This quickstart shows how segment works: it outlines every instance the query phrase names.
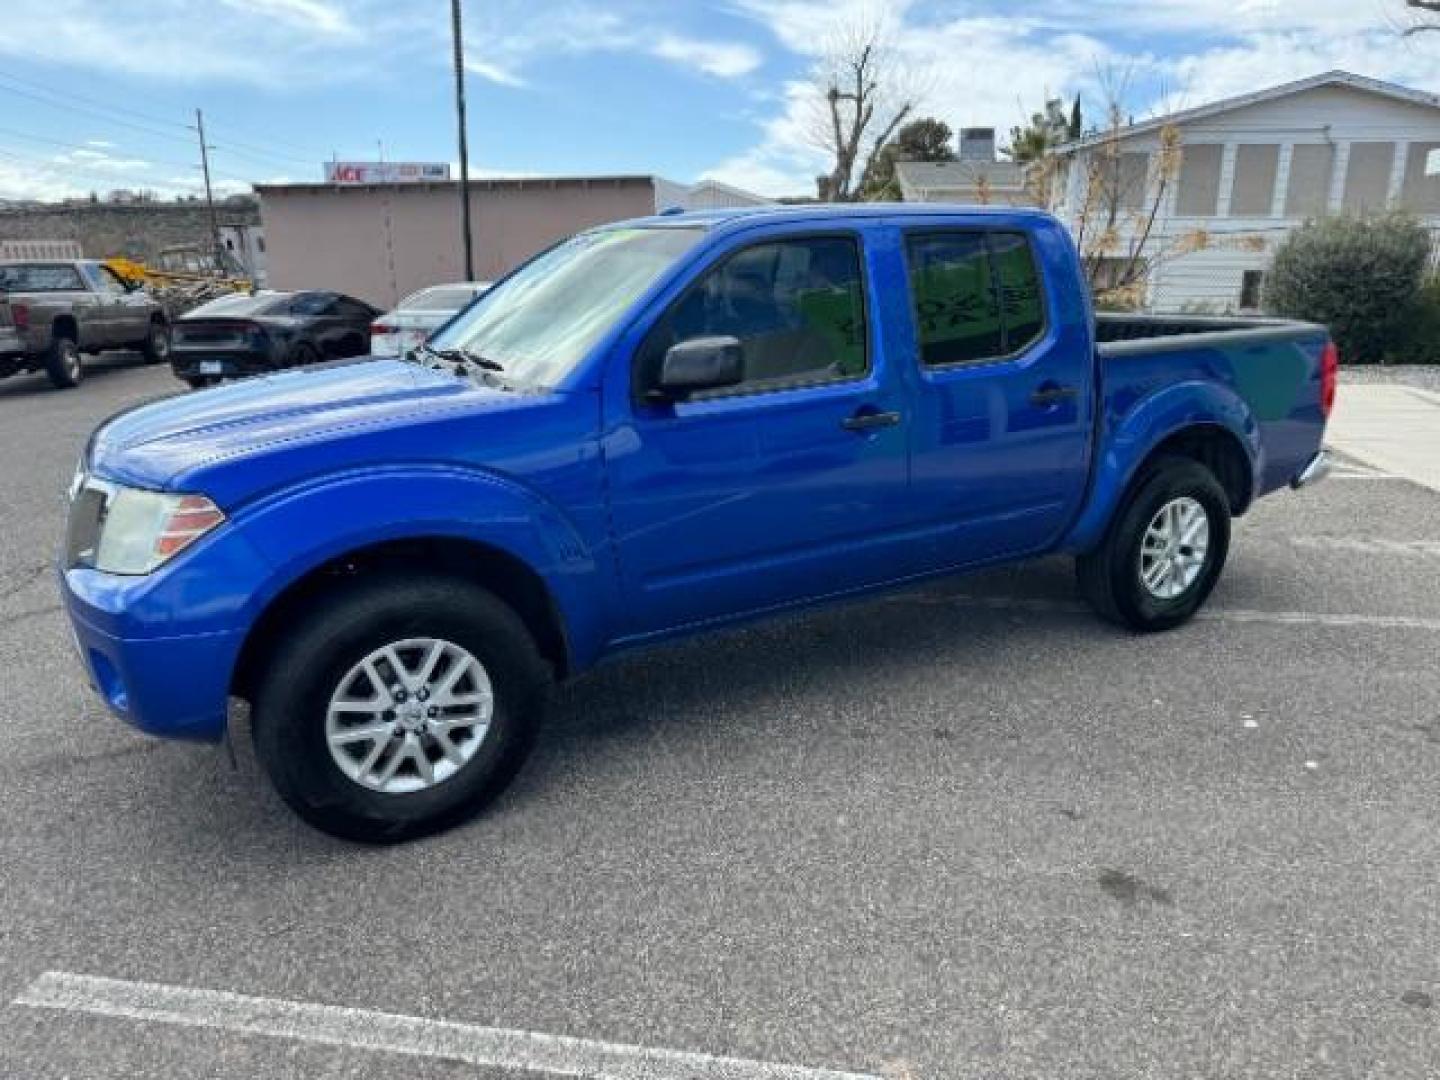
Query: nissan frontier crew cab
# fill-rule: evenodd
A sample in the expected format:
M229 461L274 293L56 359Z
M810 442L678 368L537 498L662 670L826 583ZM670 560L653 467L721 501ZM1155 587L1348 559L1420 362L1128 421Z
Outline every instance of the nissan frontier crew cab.
M1323 475L1322 432L1335 394L1337 355L1322 327L1288 322L1095 316L1071 238L1051 216L1028 210L927 205L751 209L663 216L594 229L551 248L511 274L408 357L323 364L146 405L113 417L91 436L74 478L62 567L64 595L86 672L110 709L143 732L215 742L225 736L229 698L247 699L257 756L285 801L315 826L348 837L387 842L434 830L468 817L505 786L531 747L548 687L624 650L739 621L998 563L1055 553L1074 555L1080 591L1104 617L1143 632L1171 629L1192 616L1217 582L1231 541L1231 522L1261 496Z

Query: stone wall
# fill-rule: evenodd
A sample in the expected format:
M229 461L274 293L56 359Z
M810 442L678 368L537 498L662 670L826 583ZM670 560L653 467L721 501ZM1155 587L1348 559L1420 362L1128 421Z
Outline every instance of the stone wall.
M198 244L208 247L210 240L208 210L203 202L57 205L0 209L0 240L22 239L79 240L87 258L123 256L142 261L154 257L161 249L180 244ZM219 225L259 225L258 203L226 204L216 206Z

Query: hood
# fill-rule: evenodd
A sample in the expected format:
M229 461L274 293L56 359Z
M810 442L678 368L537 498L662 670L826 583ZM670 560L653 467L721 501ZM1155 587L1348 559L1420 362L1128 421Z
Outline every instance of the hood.
M240 487L255 488L305 468L295 459L315 461L315 471L336 465L334 447L337 442L364 440L382 432L404 432L420 422L483 411L507 411L536 405L546 397L481 386L463 378L394 359L367 359L304 368L169 397L116 415L97 430L86 453L89 469L98 475L147 488L203 490L221 502L219 490L189 485L194 480L257 457L276 458L283 450L291 460L284 469L272 467Z

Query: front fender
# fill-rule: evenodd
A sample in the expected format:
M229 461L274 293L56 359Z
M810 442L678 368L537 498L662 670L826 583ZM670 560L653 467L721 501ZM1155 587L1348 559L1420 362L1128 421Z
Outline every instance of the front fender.
M596 558L562 510L539 494L504 476L464 467L411 465L330 475L272 494L238 512L232 523L273 572L246 602L240 619L249 627L278 595L313 570L349 552L388 541L425 537L464 539L495 548L529 566L543 580L560 615L576 669L589 663L609 635L600 613L617 609L605 591L614 589L613 574L603 574Z
M1251 472L1252 490L1257 490L1263 463L1263 449L1258 419L1237 392L1222 383L1195 380L1168 385L1119 413L1108 401L1098 438L1099 446L1087 504L1060 547L1067 552L1087 551L1099 543L1137 471L1161 443L1187 428L1218 426L1233 435L1244 448Z

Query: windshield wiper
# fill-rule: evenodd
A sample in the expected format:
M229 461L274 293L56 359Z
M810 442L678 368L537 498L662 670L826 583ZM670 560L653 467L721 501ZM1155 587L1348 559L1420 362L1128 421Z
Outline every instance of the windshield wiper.
M486 371L503 373L504 369L503 365L478 353L459 347L442 348L438 349L426 343L421 343L416 350L443 362L452 364L456 374L469 374L468 367Z

